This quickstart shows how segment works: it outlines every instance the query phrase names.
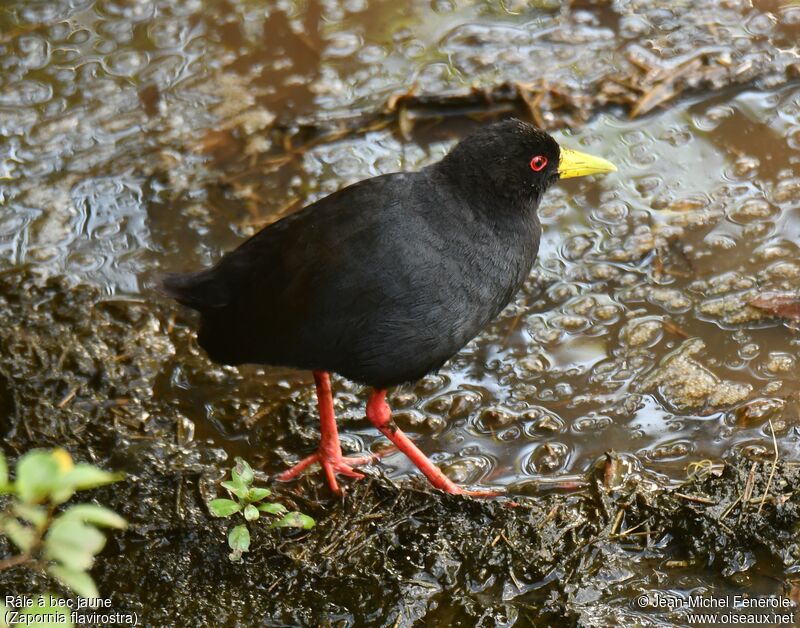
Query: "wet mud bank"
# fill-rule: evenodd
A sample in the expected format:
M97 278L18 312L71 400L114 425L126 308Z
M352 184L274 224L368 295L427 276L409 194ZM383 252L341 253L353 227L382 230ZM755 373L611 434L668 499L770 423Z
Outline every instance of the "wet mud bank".
M634 457L609 454L598 459L577 485L536 495L479 500L440 494L413 480L396 483L375 472L364 482L352 484L342 500L331 499L316 475L307 476L297 486L277 485L279 499L316 517L319 526L310 531L284 532L255 526L252 547L241 564L228 561L224 522L209 517L205 502L214 496L228 455L210 442L188 436L174 420L182 401L165 393L162 372L178 351L197 360L183 367L195 377L208 377L213 368L197 352L185 323L171 306L102 298L95 289L48 280L20 270L0 276L0 346L7 347L0 363L0 388L3 400L2 429L7 446L18 452L58 442L78 457L128 474L124 482L94 491L94 497L129 519L130 529L114 536L92 572L118 611L137 612L146 625L211 625L409 625L417 621L443 625L514 625L561 620L583 625L651 617L680 622L680 612L637 608L631 601L686 580L683 589L693 591L690 574L703 573L729 590L753 588L743 575L759 561L772 565L772 571L793 571L800 559L796 530L800 522L799 465L780 461L732 457L723 464L696 464L690 481L668 485L641 467ZM0 573L2 590L27 591L47 586L31 572L14 570ZM285 416L282 430L276 425L272 445L281 445L280 432L302 439L302 424L311 418L301 413ZM772 581L770 594L788 594L790 583Z

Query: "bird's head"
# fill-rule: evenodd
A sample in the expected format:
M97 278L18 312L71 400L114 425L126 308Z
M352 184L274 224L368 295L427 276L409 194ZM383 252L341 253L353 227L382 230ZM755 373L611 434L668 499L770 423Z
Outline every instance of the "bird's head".
M439 165L449 177L468 187L470 192L489 199L501 199L537 205L547 188L559 179L617 171L616 167L604 159L561 147L548 133L531 125L515 119L509 119L484 127L468 136L453 148Z

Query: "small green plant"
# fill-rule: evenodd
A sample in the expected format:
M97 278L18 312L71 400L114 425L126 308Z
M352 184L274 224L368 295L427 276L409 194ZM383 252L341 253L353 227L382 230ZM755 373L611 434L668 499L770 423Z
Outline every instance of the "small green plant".
M114 512L97 504L81 503L62 507L76 492L102 486L119 480L120 476L83 463L75 464L69 454L63 448L49 451L37 450L26 453L17 461L14 480L10 478L5 457L0 450L0 495L5 495L6 508L0 513L0 532L19 550L19 554L0 559L0 570L25 565L41 569L78 595L89 598L99 598L97 587L88 572L96 556L105 545L106 537L98 528L124 529L127 525L125 520Z
M314 518L299 512L289 512L282 504L264 501L271 495L270 489L252 486L254 479L254 472L248 463L238 456L231 471L231 479L220 483L234 499L216 498L208 503L209 510L214 517L229 517L241 512L247 523L258 520L261 513L266 513L280 518L273 521L269 527L291 527L309 529L315 526ZM249 551L250 541L250 533L246 522L232 528L228 535L228 544L232 551L228 558L233 561L240 560L243 553Z

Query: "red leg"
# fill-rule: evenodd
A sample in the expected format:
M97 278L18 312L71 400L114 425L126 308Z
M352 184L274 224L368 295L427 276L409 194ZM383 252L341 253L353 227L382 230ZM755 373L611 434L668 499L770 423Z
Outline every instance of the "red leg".
M396 426L391 417L391 411L385 400L386 390L375 389L372 394L367 404L367 418L412 461L426 477L434 487L451 494L463 494L475 496L498 496L500 492L490 491L469 491L461 488L452 481Z
M320 416L320 442L317 452L305 458L288 470L278 476L279 480L286 481L296 478L307 468L316 462L320 464L332 491L337 494L341 494L335 475L339 473L348 477L363 479L364 475L354 470L354 466L367 463L373 460L375 456L355 457L343 457L335 418L329 373L321 371L313 371L314 376Z

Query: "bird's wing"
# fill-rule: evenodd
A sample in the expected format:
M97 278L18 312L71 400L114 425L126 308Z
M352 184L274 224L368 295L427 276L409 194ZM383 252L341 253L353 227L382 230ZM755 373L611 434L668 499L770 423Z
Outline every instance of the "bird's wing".
M429 255L420 255L414 239L428 229L419 209L421 200L412 193L420 174L395 174L370 179L345 188L262 230L202 275L203 291L225 305L208 315L216 321L216 336L225 338L225 344L240 344L243 351L289 355L333 353L353 344L354 339L373 333L375 321L383 320L391 327L391 318L408 318L408 308L413 305L420 278L437 276ZM238 336L234 328L248 331Z

